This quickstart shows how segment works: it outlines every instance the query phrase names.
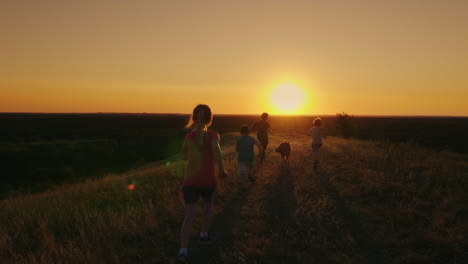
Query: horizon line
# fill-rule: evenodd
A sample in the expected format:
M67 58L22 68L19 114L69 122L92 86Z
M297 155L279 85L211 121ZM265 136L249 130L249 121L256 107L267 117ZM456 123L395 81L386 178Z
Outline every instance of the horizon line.
M101 112L96 112L0 112L0 114L133 114L137 115L139 114L156 115L189 115L192 113L180 113L158 112ZM467 118L468 116L460 115L398 115L384 114L380 115L370 114L352 114L344 112L352 117L423 117L456 118ZM268 114L271 116L302 116L306 117L311 116L335 116L343 112L332 114ZM256 116L260 114L241 114L223 113L221 114L214 114L214 116L219 115L229 115L234 116L238 115L251 116L249 115Z

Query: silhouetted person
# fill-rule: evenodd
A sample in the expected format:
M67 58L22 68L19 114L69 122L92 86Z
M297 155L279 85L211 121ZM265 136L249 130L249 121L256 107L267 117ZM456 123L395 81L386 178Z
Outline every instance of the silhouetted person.
M314 126L309 130L307 134L311 136L312 136L312 141L311 148L312 146L313 155L314 169L318 169L319 157L319 149L321 148L323 139L327 138L323 135L322 123L320 118L316 118L315 120L314 118L313 124Z
M235 149L238 154L238 171L242 178L247 176L251 182L256 181L252 173L255 158L254 151L254 145L256 145L258 149L258 154L261 159L263 151L263 146L258 140L251 136L249 136L249 129L247 125L242 125L240 130L241 136L238 138Z
M263 113L261 116L261 120L256 122L253 127L251 131L257 131L257 138L262 145L264 150L262 156L261 155L262 160L265 159L265 154L268 144L269 140L268 137L268 133L271 132L270 125L268 121L267 120L269 115L267 113Z
M208 243L213 242L213 238L208 233L213 213L213 195L215 191L216 183L215 167L218 166L219 172L219 176L222 180L227 177L227 172L225 171L219 143L221 137L217 132L206 129L211 125L212 119L212 113L210 108L206 105L200 104L194 109L190 120L186 127L195 127L192 131L185 136L185 140L182 149L182 153L187 161L186 165L182 191L185 204L185 217L181 229L181 246L178 257L179 262L186 262L188 255L188 246L191 234L193 221L196 211L196 206L199 199L202 198L205 200L199 243Z

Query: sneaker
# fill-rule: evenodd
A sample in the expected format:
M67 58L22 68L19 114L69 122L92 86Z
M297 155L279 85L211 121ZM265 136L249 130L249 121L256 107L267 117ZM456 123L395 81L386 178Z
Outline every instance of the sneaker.
M215 238L209 235L206 237L200 237L199 239L199 243L204 244L209 244L214 242L215 240Z
M181 253L178 255L177 262L178 263L182 264L183 263L187 263L188 257L186 254Z

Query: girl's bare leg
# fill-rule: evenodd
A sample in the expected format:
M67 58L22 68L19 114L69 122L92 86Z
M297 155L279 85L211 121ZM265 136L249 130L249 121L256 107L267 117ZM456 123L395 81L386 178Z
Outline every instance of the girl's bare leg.
M205 201L203 217L203 219L201 227L201 232L208 232L211 222L213 215L213 197L211 197L211 198Z
M192 226L194 218L196 211L196 207L197 203L193 203L191 204L187 204L186 206L185 213L185 217L182 225L181 238L181 248L188 248L188 246L192 230Z

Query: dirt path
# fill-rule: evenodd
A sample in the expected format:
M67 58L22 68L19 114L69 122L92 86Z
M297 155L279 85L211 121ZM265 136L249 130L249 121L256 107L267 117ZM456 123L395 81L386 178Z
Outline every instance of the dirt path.
M251 185L246 188L241 189L236 193L236 198L228 202L223 206L223 210L216 215L213 220L210 231L216 239L216 242L209 245L196 243L196 238L193 239L190 251L190 256L191 260L190 263L221 263L222 259L223 259L222 252L226 250L231 250L232 245L236 238L234 233L240 221L240 211L247 201L247 195L253 186Z
M193 240L190 246L190 263L340 263L344 261L348 263L385 263L379 256L379 247L371 238L358 216L350 208L330 179L333 175L349 168L340 168L339 164L346 163L345 157L330 156L337 154L324 152L324 158L334 158L336 162L323 162L323 168L313 171L308 141L307 137L290 135L274 135L271 139L267 157L256 173L257 181L251 184L246 181L238 181L236 185L229 187L237 190L231 199L225 202L214 217L211 232L218 240L211 245L201 245ZM293 151L290 162L283 162L273 150L283 139L288 139L293 147ZM305 214L307 210L312 210L314 214Z

